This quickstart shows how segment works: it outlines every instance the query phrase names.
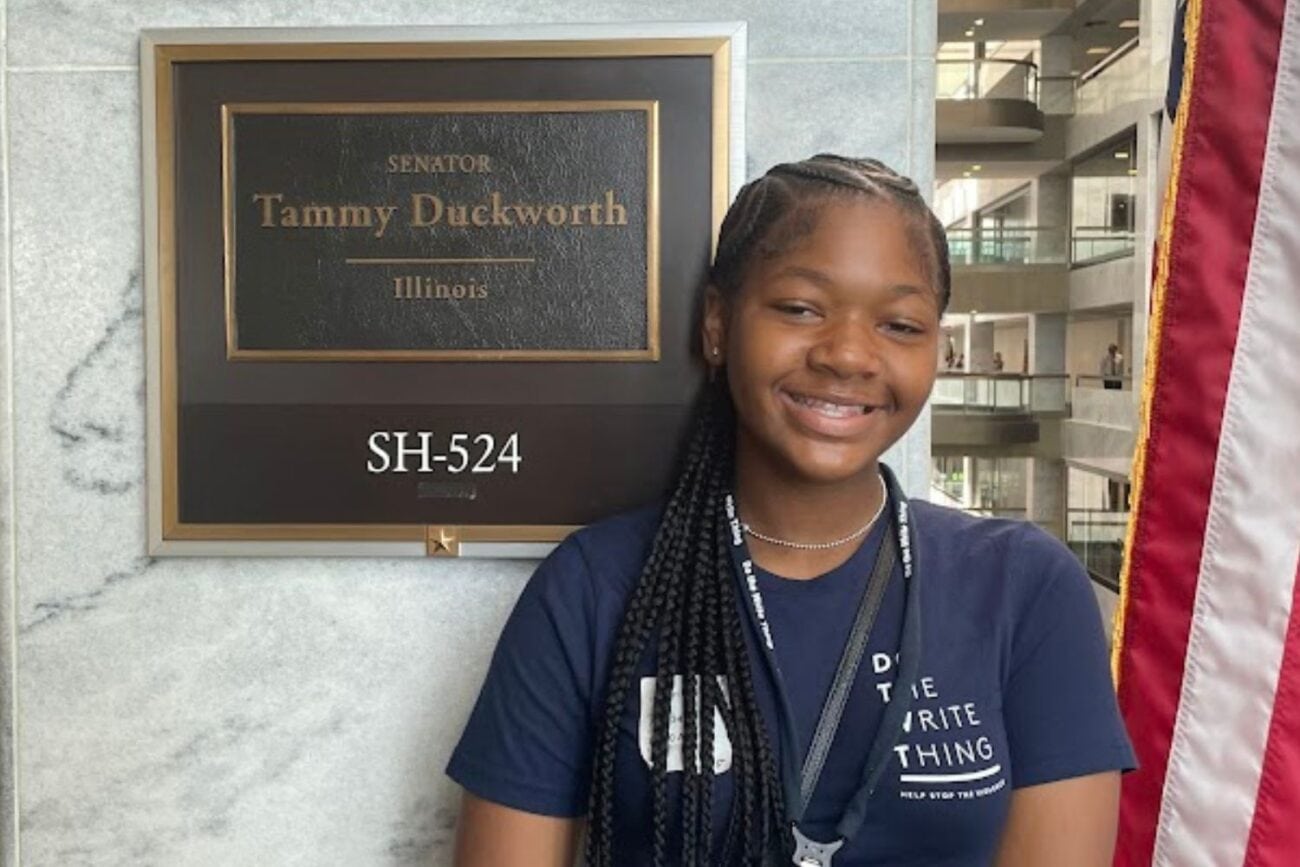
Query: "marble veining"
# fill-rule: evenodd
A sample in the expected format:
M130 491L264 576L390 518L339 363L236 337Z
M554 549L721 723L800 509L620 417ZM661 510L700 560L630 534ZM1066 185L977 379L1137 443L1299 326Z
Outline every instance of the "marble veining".
M143 482L139 458L144 435L144 382L142 350L142 294L138 271L131 272L120 298L121 309L89 351L67 372L62 385L55 394L48 425L63 454L62 478L74 488L104 495L125 493Z
M450 855L455 833L456 811L450 806L437 804L430 798L420 798L410 805L401 818L392 825L390 831L390 841L384 851L390 863L396 867L425 867L434 853Z
M32 604L32 616L19 624L19 635L26 634L55 619L75 613L82 613L96 610L114 585L141 576L156 564L156 559L149 557L138 557L133 560L126 569L111 572L103 577L101 585L94 589L61 597L37 601Z

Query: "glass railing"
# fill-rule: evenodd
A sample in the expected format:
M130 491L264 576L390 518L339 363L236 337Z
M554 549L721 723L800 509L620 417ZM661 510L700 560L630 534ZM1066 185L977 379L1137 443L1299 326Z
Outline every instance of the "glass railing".
M972 515L1001 518L1013 520L1029 520L1027 508L980 505L963 505L959 489L954 496L951 486L945 482L932 483L929 498L932 503L960 510ZM1054 533L1058 532L1045 523L1034 521L1038 525Z
M956 508L961 508L964 485L964 476L960 473L942 474L936 471L932 476L931 485L931 501L939 504Z
M1068 231L1061 227L1016 226L995 228L951 228L946 231L949 247L950 262L955 265L1008 264L1010 265L1061 264L1068 261Z
M1133 389L1133 377L1129 375L1115 376L1087 375L1075 375L1074 380L1075 388L1129 390Z
M1118 592L1120 574L1123 562L1123 547L1128 524L1129 514L1125 512L1083 509L1070 509L1067 513L1067 543L1089 572L1098 582Z
M1093 264L1132 255L1136 246L1136 236L1133 231L1093 226L1076 226L1071 234L1071 262L1075 265Z
M1027 60L981 59L959 60L941 60L936 62L936 98L952 100L994 99L1018 99L1038 104L1038 70L1035 64Z
M1066 408L1069 379L1067 375L971 373L944 372L938 375L931 398L933 407L947 411L1000 414L1026 414L1034 412L1064 412Z
M976 504L963 504L962 477L956 476L955 478L931 480L930 501L937 504L957 509L973 514L990 517L1000 517L1021 520L1026 519L1027 511L1024 507L1013 507L992 505L987 502Z
M1080 376L1071 393L1071 418L1076 421L1132 431L1137 430L1138 404L1132 389L1134 383L1130 377Z

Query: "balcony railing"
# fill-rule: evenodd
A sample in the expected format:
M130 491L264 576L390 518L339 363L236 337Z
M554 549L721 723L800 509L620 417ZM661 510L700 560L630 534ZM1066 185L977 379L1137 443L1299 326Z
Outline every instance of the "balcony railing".
M1071 262L1075 265L1093 264L1133 255L1136 245L1136 236L1133 231L1100 226L1076 226L1073 230L1071 238Z
M932 406L948 411L996 414L1027 414L1037 412L1064 412L1066 408L1069 379L1066 375L1008 374L944 372L939 374L931 398Z
M1016 226L1012 227L951 228L946 231L949 245L950 262L955 265L1006 264L1010 265L1061 264L1067 262L1068 244L1068 231L1060 227Z
M933 480L931 484L930 502L961 510L970 514L988 517L997 517L1018 520L1026 520L1028 512L1024 507L996 506L985 504L975 504L967 505L962 502L962 479L958 476L954 478L942 478Z
M1129 390L1133 389L1133 377L1129 375L1115 376L1087 375L1076 375L1073 380L1076 388Z
M986 99L1016 99L1038 104L1038 70L1036 64L1027 60L988 59L948 60L937 60L936 79L936 97L940 99L961 100Z
M1132 377L1115 377L1083 376L1076 378L1090 384L1084 385L1076 384L1071 394L1071 419L1078 422L1105 426L1132 432L1137 430L1138 410L1137 402L1131 389ZM1106 381L1112 382L1129 390L1102 388Z
M1114 591L1119 590L1119 578L1123 561L1123 549L1129 516L1128 512L1082 509L1069 509L1067 515L1067 544L1083 563L1088 572L1100 583Z

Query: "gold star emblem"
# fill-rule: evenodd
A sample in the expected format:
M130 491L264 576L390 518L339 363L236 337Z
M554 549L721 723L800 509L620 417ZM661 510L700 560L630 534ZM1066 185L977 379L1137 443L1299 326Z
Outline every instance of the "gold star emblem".
M429 526L426 532L426 551L428 556L437 557L456 557L459 553L459 540L456 528L435 526Z

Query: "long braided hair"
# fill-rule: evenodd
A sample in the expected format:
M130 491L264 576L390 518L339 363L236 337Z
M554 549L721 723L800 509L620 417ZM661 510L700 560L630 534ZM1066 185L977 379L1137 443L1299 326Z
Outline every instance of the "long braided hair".
M619 725L640 664L653 646L657 651L651 745L654 865L692 867L761 863L766 854L786 846L786 813L776 758L757 703L729 554L730 531L722 500L733 484L736 419L724 375L705 382L695 403L692 428L681 455L678 475L638 582L630 598L615 645L593 759L586 857L589 867L618 867L618 849L614 838L615 764ZM728 300L738 292L749 268L757 259L775 256L815 228L816 209L834 198L863 197L893 204L907 219L918 254L930 267L942 312L951 291L945 230L923 200L915 184L878 161L821 154L804 161L779 165L742 188L723 221L709 283ZM721 849L715 853L712 824L715 713L721 718L733 745L733 798ZM667 765L670 698L677 675L683 682L683 774L680 804L670 804ZM680 821L680 851L672 853L669 829Z

